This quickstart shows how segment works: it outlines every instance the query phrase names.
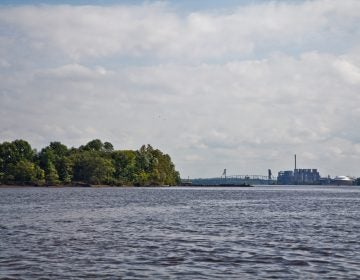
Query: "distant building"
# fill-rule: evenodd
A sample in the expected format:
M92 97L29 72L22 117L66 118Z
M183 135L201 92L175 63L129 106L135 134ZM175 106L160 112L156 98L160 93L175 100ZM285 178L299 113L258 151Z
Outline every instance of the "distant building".
M294 172L294 180L295 184L319 184L320 182L320 175L317 169L295 169Z
M295 167L294 171L289 170L287 171L280 171L278 174L277 183L283 185L294 185L294 184L298 185L305 184L303 185L314 184L320 184L320 175L317 169L301 169L297 168L297 162L296 155L294 155L294 159Z
M317 169L294 169L294 171L280 171L278 174L278 184L287 185L291 185L295 184L297 185L306 184L304 185L311 184L319 184L320 182L320 175Z
M278 171L277 183L283 185L290 185L294 184L294 172L292 171L280 171L279 173Z
M330 177L330 175L327 176L329 177L324 177L320 178L320 184L323 185L330 185L332 180Z
M354 181L354 179L347 176L339 176L335 177L335 178L331 180L331 184L336 185L353 185Z

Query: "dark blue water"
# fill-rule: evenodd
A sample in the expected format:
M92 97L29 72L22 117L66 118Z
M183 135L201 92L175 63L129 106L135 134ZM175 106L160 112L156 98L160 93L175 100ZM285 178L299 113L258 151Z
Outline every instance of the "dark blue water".
M360 279L360 187L280 187L237 188L47 188L0 188L0 278L15 279L135 279L142 278L161 279L262 279L266 278L299 279Z

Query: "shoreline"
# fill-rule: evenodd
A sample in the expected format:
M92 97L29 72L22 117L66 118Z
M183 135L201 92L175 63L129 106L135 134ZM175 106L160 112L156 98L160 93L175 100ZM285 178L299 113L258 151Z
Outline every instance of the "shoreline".
M135 186L128 185L124 186L101 185L84 186L74 185L68 185L48 186L44 186L24 185L0 185L0 189L9 189L14 188L12 189L27 188L35 188L44 189L51 188L49 189L66 188L82 188L86 189L93 188L195 188L199 189L204 188L251 188L256 187L252 185L246 186L230 186L208 185L199 185L189 186L179 185L171 186L165 185L161 186L157 185Z
M73 185L53 185L45 186L47 185L42 186L30 185L0 185L0 189L3 188L131 188L150 187L160 187L158 188L167 187L177 187L179 186L159 185L149 185L141 186L125 185L121 186L109 185L92 185L84 186L75 184Z

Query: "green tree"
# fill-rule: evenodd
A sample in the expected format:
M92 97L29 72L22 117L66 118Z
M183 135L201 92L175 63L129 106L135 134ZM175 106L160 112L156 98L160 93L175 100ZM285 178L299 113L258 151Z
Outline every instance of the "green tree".
M52 149L49 147L45 147L47 148L42 149L38 156L38 158L39 166L44 170L46 183L50 185L56 185L60 183L59 181L59 177L54 164L56 156Z
M73 160L74 166L73 171L74 177L73 177L75 181L80 181L92 184L106 184L113 181L113 176L115 169L111 160L104 158L93 152L82 152L74 155Z
M23 140L15 140L11 142L3 142L0 146L0 173L2 174L1 183L13 183L16 181L21 181L17 178L21 177L17 171L16 168L19 162L23 162L19 165L21 165L25 162L32 162L34 158L35 152L31 147L29 143Z
M104 151L110 153L114 151L114 149L113 145L109 142L105 142L103 146Z
M35 153L34 152L31 147L29 143L23 140L16 140L12 142L5 142L0 145L0 159L1 157L0 165L1 171L6 171L9 165L11 164L15 164L21 160L25 160L32 161L34 158Z
M45 176L47 184L56 185L62 183L67 184L71 182L72 175L72 169L71 164L68 158L69 151L67 147L59 142L51 142L50 145L42 149L38 155L38 159L39 165L45 172Z
M179 173L175 170L175 167L171 160L170 156L167 154L163 154L160 150L156 149L157 150L153 150L153 155L157 160L156 169L156 175L158 179L159 184L171 185L175 185L180 183L180 177Z
M53 151L54 154L59 158L60 158L64 157L68 155L68 150L67 146L59 142L51 142L48 148Z
M27 160L20 160L20 161L16 163L13 167L13 171L12 173L14 177L14 181L17 183L24 184L34 184L38 183L44 179L44 172L37 166L33 163Z
M58 160L57 160L55 164L59 179L62 183L67 184L71 183L72 177L73 177L72 172L73 174L72 168L73 170L73 165L69 157L63 157Z
M98 151L98 152L103 150L104 146L104 145L101 140L97 139L95 139L89 142L84 146L84 150L91 151Z
M170 185L175 185L180 182L180 178L179 173L175 169L175 167L171 160L170 155L164 154L159 150L154 148L150 145L143 145L136 153L136 171L137 177L136 182L137 184ZM143 173L148 174L144 177ZM147 182L144 182L146 178Z
M31 146L27 141L23 140L19 139L21 140L16 140L12 142L12 145L15 147L13 151L15 156L16 157L14 157L16 161L23 160L23 159L31 161L33 160L35 153Z
M152 170L154 166L154 158L152 152L153 154L153 149L151 145L146 145L148 146L143 145L136 153L136 164L138 169L145 172L150 173Z
M150 178L149 174L144 171L140 171L139 173L135 175L134 185L138 186L142 186L147 185L149 184L149 180Z
M35 184L40 185L45 183L50 184L67 184L80 181L92 184L139 185L160 185L164 184L173 185L178 183L180 179L179 173L176 171L169 155L165 154L149 145L140 147L138 151L128 150L114 150L113 145L109 142L102 143L98 138L89 142L84 146L69 149L64 145L59 142L52 142L38 153L32 149L29 143L23 140L16 140L12 142L4 142L0 144L0 183L17 184Z
M47 165L45 171L44 169L46 176L45 175L46 182L47 184L52 185L57 185L60 183L59 176L54 164L50 161L49 161Z
M111 155L111 156L115 170L114 176L119 183L120 184L132 184L135 179L136 167L136 153L133 151L127 150L123 150L125 151L114 151Z

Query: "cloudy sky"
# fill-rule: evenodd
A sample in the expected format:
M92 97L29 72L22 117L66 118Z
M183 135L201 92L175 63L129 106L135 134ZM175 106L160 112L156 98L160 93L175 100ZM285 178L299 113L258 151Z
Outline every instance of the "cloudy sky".
M182 177L196 177L219 176L225 167L229 174L266 174L269 167L276 173L280 170L293 169L293 154L297 154L299 168L318 168L322 176L349 175L360 176L360 25L360 0L278 1L235 0L211 1L36 1L2 0L0 7L0 142L21 138L28 140L34 147L40 148L55 140L76 147L96 138L112 142L117 149L136 149L147 143L170 154Z

